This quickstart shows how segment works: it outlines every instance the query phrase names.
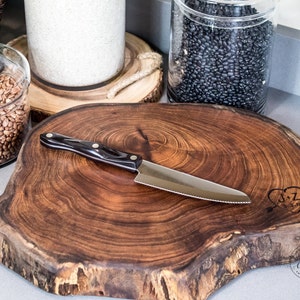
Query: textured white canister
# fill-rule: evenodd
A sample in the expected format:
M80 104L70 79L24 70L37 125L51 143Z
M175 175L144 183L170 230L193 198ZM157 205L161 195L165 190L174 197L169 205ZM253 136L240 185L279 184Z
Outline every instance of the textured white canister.
M63 87L81 88L100 84L109 80L115 76L122 70L124 62L125 42L125 0L41 0L25 0L25 10L27 35L29 55L28 57L33 75L47 83Z

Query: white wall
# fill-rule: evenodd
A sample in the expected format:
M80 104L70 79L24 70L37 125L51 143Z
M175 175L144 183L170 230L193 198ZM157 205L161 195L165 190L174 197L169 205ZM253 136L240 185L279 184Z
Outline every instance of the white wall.
M278 17L278 24L296 29L300 30L300 1L298 0L280 0L279 6Z

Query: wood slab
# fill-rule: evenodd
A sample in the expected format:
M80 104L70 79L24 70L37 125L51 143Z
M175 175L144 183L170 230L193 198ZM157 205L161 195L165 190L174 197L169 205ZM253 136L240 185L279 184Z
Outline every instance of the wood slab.
M265 117L245 111L209 105L151 103L127 105L89 105L70 109L52 116L33 129L25 142L16 164L16 168L0 201L0 254L2 263L42 289L54 294L67 295L93 295L137 299L203 300L234 278L251 269L294 262L300 259L300 138L287 128ZM158 190L134 183L135 174L105 164L93 162L73 153L45 148L39 143L39 134L53 131L83 139L98 141L121 150L139 154L148 160L241 190L249 195L252 200L251 205L230 205L198 200Z
M43 116L48 116L68 108L89 103L128 103L151 102L158 102L162 94L163 80L163 73L161 69L158 69L148 76L133 83L121 91L112 99L107 99L107 94L110 89L138 72L143 72L148 69L152 63L152 59L139 59L138 55L154 51L147 43L133 34L126 33L126 40L124 68L118 76L106 84L96 88L92 89L77 91L58 89L45 84L39 81L33 76L29 91L28 97L30 102L31 108L35 115L41 114ZM28 54L27 38L25 34L7 43L11 46L22 52L26 57Z

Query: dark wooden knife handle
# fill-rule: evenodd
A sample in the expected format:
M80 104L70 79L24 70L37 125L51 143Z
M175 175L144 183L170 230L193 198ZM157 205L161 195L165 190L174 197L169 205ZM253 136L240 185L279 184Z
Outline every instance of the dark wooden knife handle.
M50 132L48 133L44 133L40 135L40 140L41 144L49 148L70 151L78 154L95 161L107 163L133 172L137 171L138 168L142 162L142 157L138 155L120 151L115 149L110 148L98 142L94 142L90 141L82 140L67 136L56 133Z

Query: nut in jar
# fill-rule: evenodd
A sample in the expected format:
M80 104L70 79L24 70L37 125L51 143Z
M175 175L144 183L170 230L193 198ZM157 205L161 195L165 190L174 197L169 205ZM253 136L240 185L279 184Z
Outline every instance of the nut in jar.
M12 161L17 157L27 132L28 128L28 123L30 108L27 97L28 88L30 81L30 71L28 62L24 56L16 50L6 45L0 44L0 167Z

